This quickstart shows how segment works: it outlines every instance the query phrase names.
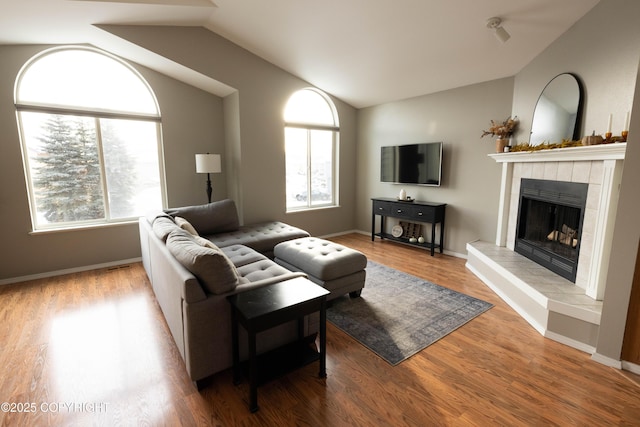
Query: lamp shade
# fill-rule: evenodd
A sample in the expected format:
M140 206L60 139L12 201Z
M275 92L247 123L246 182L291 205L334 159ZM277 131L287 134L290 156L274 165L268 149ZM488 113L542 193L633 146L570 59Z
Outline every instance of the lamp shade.
M196 154L196 173L221 173L221 156L218 154Z

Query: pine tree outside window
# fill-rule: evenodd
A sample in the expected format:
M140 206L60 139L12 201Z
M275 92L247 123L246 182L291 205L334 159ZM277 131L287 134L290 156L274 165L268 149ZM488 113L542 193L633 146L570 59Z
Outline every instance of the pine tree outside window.
M82 47L48 50L35 57L23 67L16 85L16 105L21 136L24 163L34 231L130 221L152 209L161 209L165 204L160 135L160 116L155 97L143 78L126 63L94 49Z
M286 207L288 212L311 209L338 206L337 189L337 153L339 130L337 115L334 106L327 96L315 89L303 89L296 92L289 98L284 112L285 126L286 186Z

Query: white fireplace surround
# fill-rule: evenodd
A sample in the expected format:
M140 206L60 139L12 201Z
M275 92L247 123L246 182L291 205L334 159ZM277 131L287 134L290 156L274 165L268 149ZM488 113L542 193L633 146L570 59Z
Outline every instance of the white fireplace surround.
M585 183L589 185L583 225L581 245L578 262L576 285L585 290L585 294L596 300L603 300L606 275L619 189L626 143L617 143L531 152L519 152L491 155L495 161L503 164L496 244L513 250L515 239L521 178L526 178Z
M487 242L472 242L468 244L468 267L541 333L564 343L586 351L592 350L599 325L601 307L605 289L609 257L626 145L626 142L598 145L526 152L514 152L488 155L502 165L501 187L495 244ZM587 183L588 189L575 285L518 254L514 250L521 178ZM571 295L571 299L559 294L557 283L565 291ZM551 284L554 288L553 292L545 292Z

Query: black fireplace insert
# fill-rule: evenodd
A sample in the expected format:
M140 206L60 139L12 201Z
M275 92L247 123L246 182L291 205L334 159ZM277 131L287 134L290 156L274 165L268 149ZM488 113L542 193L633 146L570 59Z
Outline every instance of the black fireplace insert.
M516 238L515 245L515 251L575 283L576 278L583 222L587 196L588 184L557 181L530 179L522 179L521 184Z

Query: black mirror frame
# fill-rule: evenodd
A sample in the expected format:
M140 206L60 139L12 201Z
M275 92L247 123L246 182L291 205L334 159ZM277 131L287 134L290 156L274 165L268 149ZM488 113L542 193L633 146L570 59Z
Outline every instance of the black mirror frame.
M545 91L554 80L559 77L565 75L573 77L578 87L578 104L576 114L576 119L572 136L572 140L577 140L581 138L581 133L583 116L584 102L584 86L580 78L576 74L569 72L561 73L552 78L545 86L541 92L536 102L533 113L531 123L531 128L529 134L531 138L536 112L540 99Z

